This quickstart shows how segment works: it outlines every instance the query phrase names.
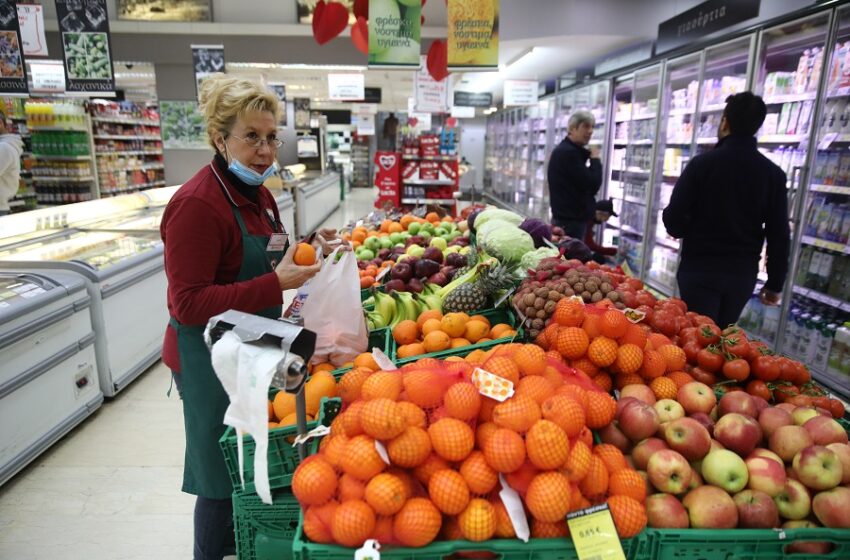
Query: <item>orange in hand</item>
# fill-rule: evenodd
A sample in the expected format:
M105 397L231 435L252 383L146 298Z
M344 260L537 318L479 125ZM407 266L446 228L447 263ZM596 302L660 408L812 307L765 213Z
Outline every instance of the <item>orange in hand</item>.
M296 247L293 257L293 261L296 265L303 266L309 266L316 263L316 251L310 244L304 243L299 243Z

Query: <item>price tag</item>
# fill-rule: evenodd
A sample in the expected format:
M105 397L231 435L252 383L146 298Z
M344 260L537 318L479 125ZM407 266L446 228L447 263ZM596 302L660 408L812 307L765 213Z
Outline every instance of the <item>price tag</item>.
M514 287L503 294L494 304L494 308L498 308L502 306L507 299L518 289Z
M381 458L387 465L391 465L391 464L387 450L383 443L375 439L375 448L377 452Z
M380 368L384 371L394 371L398 369L392 361L387 357L385 353L378 348L374 348L372 351L372 355L375 361Z
M296 436L293 442L293 447L305 442L313 438L320 437L324 436L330 433L330 427L326 426L320 425L311 430L305 434Z
M818 145L818 150L824 150L828 148L835 140L838 136L838 133L831 132L833 133L828 133L823 136Z
M380 272L378 274L375 279L376 282L380 282L380 280L384 278L390 271L392 267L393 266L387 266Z
M480 368L476 368L472 374L471 380L473 384L479 391L483 395L498 401L503 402L514 395L514 386L512 382Z
M626 317L631 323L635 324L641 322L646 316L646 312L636 310L631 308L628 308L623 311Z
M569 513L567 517L571 537L576 548L576 552L579 560L625 560L625 556L609 509L607 504L604 504Z

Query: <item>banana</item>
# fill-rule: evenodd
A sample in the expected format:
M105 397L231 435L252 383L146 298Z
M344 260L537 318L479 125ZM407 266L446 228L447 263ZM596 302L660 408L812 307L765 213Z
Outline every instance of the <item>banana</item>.
M397 302L397 311L396 316L390 326L394 326L400 322L406 320L411 320L415 321L418 317L418 313L416 307L412 294L409 292L394 292L393 296Z
M375 300L374 296L370 296L370 297L362 301L362 305L363 307L374 306L375 302Z
M386 326L392 323L397 313L397 305L396 301L392 296L382 292L376 292L374 296L375 298L375 312L381 315Z
M423 293L419 294L417 299L422 303L426 310L440 310L442 306L442 301L440 297L435 294L427 294Z
M369 325L369 330L374 330L382 328L387 326L386 322L383 316L379 313L375 311L367 313L367 322Z

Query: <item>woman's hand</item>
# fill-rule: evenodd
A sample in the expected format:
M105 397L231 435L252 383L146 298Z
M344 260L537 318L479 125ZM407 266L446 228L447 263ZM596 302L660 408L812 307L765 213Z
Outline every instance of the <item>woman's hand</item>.
M349 243L338 237L336 229L327 228L323 228L318 231L316 239L319 243L323 255L327 256L335 249L341 245L343 247L343 251L350 251L351 247Z
M319 258L316 263L312 265L296 265L293 260L294 255L296 248L296 244L291 244L288 251L284 254L283 258L275 269L275 273L277 274L281 290L297 289L313 277L321 268L322 261Z

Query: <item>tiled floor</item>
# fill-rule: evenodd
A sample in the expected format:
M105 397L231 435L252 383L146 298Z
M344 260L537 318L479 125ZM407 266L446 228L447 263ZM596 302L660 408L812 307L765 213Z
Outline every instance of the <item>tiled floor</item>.
M26 468L0 489L0 559L123 560L186 560L192 557L192 516L194 497L181 493L184 435L180 402L175 391L167 398L171 373L161 364L157 364ZM372 189L353 190L339 209L326 220L328 227L339 227L370 212L375 195Z

